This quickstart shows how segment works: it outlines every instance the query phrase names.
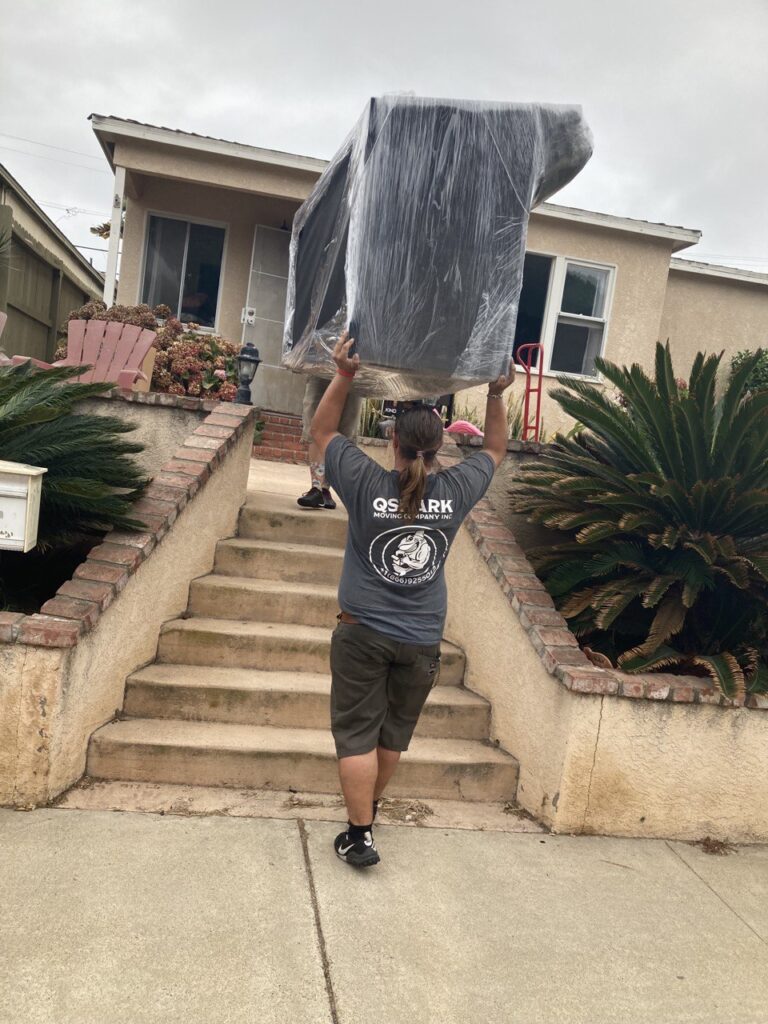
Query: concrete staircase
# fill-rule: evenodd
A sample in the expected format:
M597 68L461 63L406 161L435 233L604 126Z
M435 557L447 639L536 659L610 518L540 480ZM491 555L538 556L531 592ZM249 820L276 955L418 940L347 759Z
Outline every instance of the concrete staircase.
M252 489L240 516L239 537L219 542L212 574L192 581L187 617L166 623L160 634L157 661L133 674L126 683L124 717L99 729L90 740L87 774L95 779L333 793L339 789L329 722L329 649L337 609L336 592L346 531L345 512L302 512L295 504L295 487L285 494L284 479L297 469L256 462L255 483L273 490ZM444 642L441 678L426 706L415 737L390 788L392 797L511 801L516 793L518 762L488 742L490 708L485 700L463 687L464 657L460 649Z

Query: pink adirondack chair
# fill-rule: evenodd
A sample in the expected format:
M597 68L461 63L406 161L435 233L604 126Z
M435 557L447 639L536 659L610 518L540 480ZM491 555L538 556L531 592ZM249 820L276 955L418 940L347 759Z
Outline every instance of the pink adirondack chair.
M90 369L76 378L80 382L113 382L120 388L131 389L137 379L147 380L141 367L156 337L156 332L136 326L117 322L96 320L73 320L68 323L67 357L52 364L30 359L38 367L90 365ZM13 362L18 363L31 358L24 356L13 356Z

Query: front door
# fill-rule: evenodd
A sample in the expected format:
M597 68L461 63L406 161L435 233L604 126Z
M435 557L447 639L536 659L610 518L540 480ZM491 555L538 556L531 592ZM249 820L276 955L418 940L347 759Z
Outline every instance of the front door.
M257 408L287 413L300 413L304 388L304 378L280 367L287 284L290 231L257 225L255 229L242 336L243 343L251 342L258 348L262 361L252 385L252 401Z

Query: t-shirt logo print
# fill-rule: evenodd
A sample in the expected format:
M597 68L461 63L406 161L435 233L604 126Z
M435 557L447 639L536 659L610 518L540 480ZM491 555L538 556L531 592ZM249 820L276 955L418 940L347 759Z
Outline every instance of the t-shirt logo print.
M408 526L387 531L378 535L370 545L369 556L372 565L378 574L389 582L404 585L417 585L429 582L438 572L448 550L448 542L444 533L438 530Z

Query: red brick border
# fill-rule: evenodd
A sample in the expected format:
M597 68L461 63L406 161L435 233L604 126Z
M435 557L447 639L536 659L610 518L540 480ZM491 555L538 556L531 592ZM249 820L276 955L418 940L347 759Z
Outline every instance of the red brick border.
M552 600L514 536L494 511L488 498L484 498L467 517L466 527L478 550L496 579L548 672L556 677L567 689L581 693L680 703L706 704L768 710L768 694L749 695L744 703L725 697L716 686L705 678L661 673L626 674L617 670L599 668L590 661L580 648L565 619L556 609ZM541 450L541 445L524 442L510 442L510 450ZM450 463L453 457L444 455L442 461Z
M201 398L190 396L180 396L158 392L139 392L124 389L114 388L113 390L97 397L101 399L108 399L138 404L175 408L196 412L221 413L226 416L226 410L236 407L243 408L252 408L236 406L230 402L224 402L219 399Z
M161 541L187 503L191 500L246 431L253 432L254 408L247 406L161 394L112 391L108 396L138 403L211 412L188 437L154 478L132 510L147 527L146 532L111 531L101 544L92 549L85 561L78 566L72 578L62 585L55 596L44 604L37 615L0 612L0 641L58 648L74 647L82 635L94 627L100 616Z

